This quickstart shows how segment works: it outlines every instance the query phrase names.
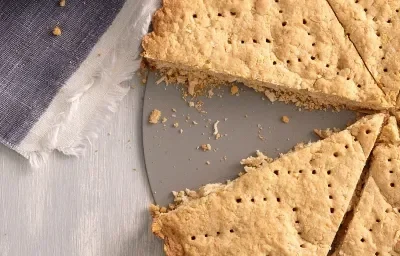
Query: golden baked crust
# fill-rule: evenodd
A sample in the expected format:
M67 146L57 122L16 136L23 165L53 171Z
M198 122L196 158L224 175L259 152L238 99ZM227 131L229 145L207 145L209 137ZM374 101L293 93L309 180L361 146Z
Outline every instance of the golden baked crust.
M168 256L178 256L205 255L209 256L240 255L326 255L349 204L363 168L380 130L384 117L383 113L363 118L347 129L322 140L285 155L274 161L258 161L259 165L255 167L257 160L245 161L254 165L246 167L246 174L227 184L214 186L211 190L203 189L203 197L195 196L172 211L165 213L153 209L154 218L152 228L154 233L163 239L165 251Z
M354 211L354 216L350 223L342 242L335 254L340 255L400 255L400 181L399 177L400 173L400 160L399 134L395 118L391 116L389 124L385 126L380 137L380 143L375 148L372 154L372 158L369 176L366 183L359 202Z
M394 101L398 95L400 87L400 55L399 51L400 47L400 4L398 1L376 0L372 1L338 0L328 0L333 9L356 48L375 79L380 85L384 92Z
M228 82L238 81L258 90L263 91L268 88L310 97L316 100L317 104L346 105L353 107L373 109L382 109L389 108L395 104L392 99L387 98L371 76L350 40L346 36L342 27L326 0L281 0L277 1L261 0L219 0L164 0L163 7L156 12L153 18L153 31L143 38L144 57L154 66L168 76L173 77L173 81L180 83L189 83L191 87L209 83L220 84Z

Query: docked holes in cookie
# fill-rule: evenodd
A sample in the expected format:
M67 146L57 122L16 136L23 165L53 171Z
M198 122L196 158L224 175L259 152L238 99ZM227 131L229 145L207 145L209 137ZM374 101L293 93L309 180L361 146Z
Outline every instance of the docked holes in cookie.
M278 196L277 201L278 203L282 201L281 200Z
M366 8L364 8L364 12L367 12L369 10Z
M379 31L375 34L379 37L381 36L381 35Z
M274 174L278 176L279 174L279 170L274 170Z
M339 153L338 152L334 152L333 156L335 157L339 157Z
M381 254L379 252L375 252L375 255L377 256Z
M359 88L363 87L359 84L357 84L357 87Z
M282 21L282 26L286 26L287 24L287 22L285 20L283 23Z
M365 132L366 134L370 134L371 132L370 128L369 130L368 128Z
M395 183L390 183L390 187L394 188L395 187Z
M355 3L359 3L359 0L355 0Z
M251 202L254 203L255 201L254 197L253 199L252 197Z
M266 41L266 43L271 43L271 40L267 38Z
M195 240L196 238L197 237L193 236L192 235L191 240Z
M275 61L273 61L273 65L276 65L278 63Z
M302 62L301 58L298 58L298 62Z
M221 17L223 16L222 13L218 13L218 16Z
M377 220L376 218L376 222L379 223L382 221L378 218Z
M369 231L372 232L374 230L370 228Z
M216 236L220 235L220 232L215 233L218 235Z
M328 170L327 173L327 175L331 175L331 170Z
M267 201L267 198L265 197L264 196L263 201Z
M398 13L400 10L398 9L394 10Z
M328 64L326 64L326 67L329 68L331 66Z
M288 63L286 64L290 64L290 60L285 61Z
M312 59L310 60L315 60L317 58L314 56L309 57Z
M345 149L348 149L349 147L350 146L346 144L345 147Z
M193 14L193 18L197 18L197 14Z
M384 47L381 45L380 44L379 49L382 49Z
M333 199L333 196L331 195L329 195L329 199Z
M246 42L243 40L241 40L241 44L244 44Z
M307 246L305 244L301 244L300 246L301 248L305 248Z
M242 199L241 198L237 198L236 201L237 203L241 203L242 201Z
M234 230L232 229L230 229L230 233L234 233Z
M232 16L236 16L237 12L236 14L236 11L230 11L230 13Z
M328 187L332 187L332 184L330 183L329 182Z
M332 214L336 211L335 210L334 208L330 208L331 215Z
M317 172L316 170L312 170L312 174L314 175L318 173Z
M360 240L363 244L365 242L365 238L361 238Z
M303 24L307 24L307 23L306 19L303 19Z
M253 43L257 43L257 40L255 39L253 39Z
M207 238L208 236L208 234L203 235Z
M296 207L295 207L291 209L293 210L291 211L295 212L299 209Z
M389 173L393 174L395 172L392 170L390 170Z
M391 162L393 160L390 158L388 158L388 162Z
M392 22L390 18L389 20L388 18L387 23L391 23Z
M388 69L386 68L383 69L384 72L388 72Z
M303 174L303 170L299 170L300 175L302 172Z
M283 10L279 10L279 13L283 13Z

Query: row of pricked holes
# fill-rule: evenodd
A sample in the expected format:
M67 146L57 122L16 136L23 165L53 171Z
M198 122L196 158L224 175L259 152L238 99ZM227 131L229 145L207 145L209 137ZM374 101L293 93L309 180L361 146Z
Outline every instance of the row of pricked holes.
M234 229L230 229L229 232L230 233L234 233L235 232ZM191 240L196 240L196 236L191 236ZM222 233L218 231L217 233L216 231L216 236L218 236ZM207 238L209 237L209 234L205 234L204 237Z
M267 38L267 39L265 40L267 44L271 43L271 40ZM307 20L306 19L302 19L304 20L302 21L304 25L307 24ZM283 23L282 21L282 26L286 26L287 24L287 22L285 20ZM310 56L311 61L312 60L316 60L316 57L314 56ZM236 15L236 12L234 12L230 11L231 15L234 16ZM258 43L258 40L254 39L253 38L253 43ZM193 18L197 18L197 14L193 14ZM240 40L241 44L244 44L245 42L244 40ZM298 58L298 62L302 62L302 58ZM290 60L286 60L287 64L290 64ZM278 63L275 61L273 61L273 65L275 65ZM359 88L363 87L359 84L356 86ZM232 43L229 39L227 44L231 44ZM326 67L329 68L330 66L330 64L326 64ZM220 13L218 13L218 16L224 16ZM315 46L316 44L317 43L312 43L312 46ZM349 76L346 80L350 80ZM337 72L337 75L339 75L339 72ZM279 12L282 13L281 9ZM310 33L307 34L310 35Z
M363 236L360 240L362 243L366 242L366 240ZM380 217L379 219L378 217L376 220L376 223L380 223L381 221ZM388 209L386 209L385 212L388 213L391 211ZM375 255L379 255L381 254L377 251L376 253L375 251ZM373 229L371 228L368 230L371 232L373 232ZM400 213L400 209L398 209L399 214Z
M388 72L388 68L386 67L384 67L383 71L386 72ZM388 18L387 23L392 23L392 21L393 20L389 19ZM379 31L375 34L379 37L380 37L380 33ZM366 8L364 8L364 11L366 12L369 10ZM394 10L398 13L400 10L400 9L398 9ZM355 0L355 3L359 3L359 0ZM381 49L384 47L380 46L378 47ZM385 58L383 55L382 60L386 59ZM375 17L374 16L373 20L376 21Z

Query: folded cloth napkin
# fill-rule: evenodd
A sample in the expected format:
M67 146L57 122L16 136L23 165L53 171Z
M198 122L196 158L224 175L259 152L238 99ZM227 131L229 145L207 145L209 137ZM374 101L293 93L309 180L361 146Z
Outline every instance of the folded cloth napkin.
M32 165L39 165L46 160L49 153L55 149L70 155L80 155L84 149L86 142L96 135L100 126L116 109L117 104L129 90L129 84L122 82L130 80L140 64L140 46L141 38L147 31L151 20L151 16L159 4L159 0L88 0L84 1L68 0L36 1L10 0L0 0L0 142L29 159Z

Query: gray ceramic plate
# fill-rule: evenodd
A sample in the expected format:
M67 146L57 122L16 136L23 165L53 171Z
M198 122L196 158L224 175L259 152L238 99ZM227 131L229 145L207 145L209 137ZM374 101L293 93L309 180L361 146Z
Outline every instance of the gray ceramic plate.
M298 143L319 140L313 132L313 128L344 128L347 122L355 118L354 112L344 111L337 113L330 111L301 111L293 105L289 105L279 102L272 103L267 99L263 99L263 95L240 85L240 96L232 96L228 87L216 90L212 98L201 97L192 101L200 100L204 102L203 109L208 113L202 114L182 99L182 94L179 87L172 85L166 86L165 83L156 84L158 77L151 73L147 83L143 112L143 141L146 166L150 183L156 202L161 205L167 205L172 199L171 191L178 191L186 188L195 189L204 184L222 182L236 177L239 172L243 170L239 163L240 160L254 154L257 149L272 157L276 157L280 153L285 153ZM162 115L169 120L164 124L149 125L148 120L149 113L155 108L162 111ZM217 140L213 134L213 124L218 120L219 134L226 135ZM196 148L202 144L210 144L213 150L205 152ZM281 121L281 116L288 116L290 121L287 125ZM178 128L172 127L175 122L180 123ZM177 112L171 111L173 107ZM265 139L260 139L259 134Z

